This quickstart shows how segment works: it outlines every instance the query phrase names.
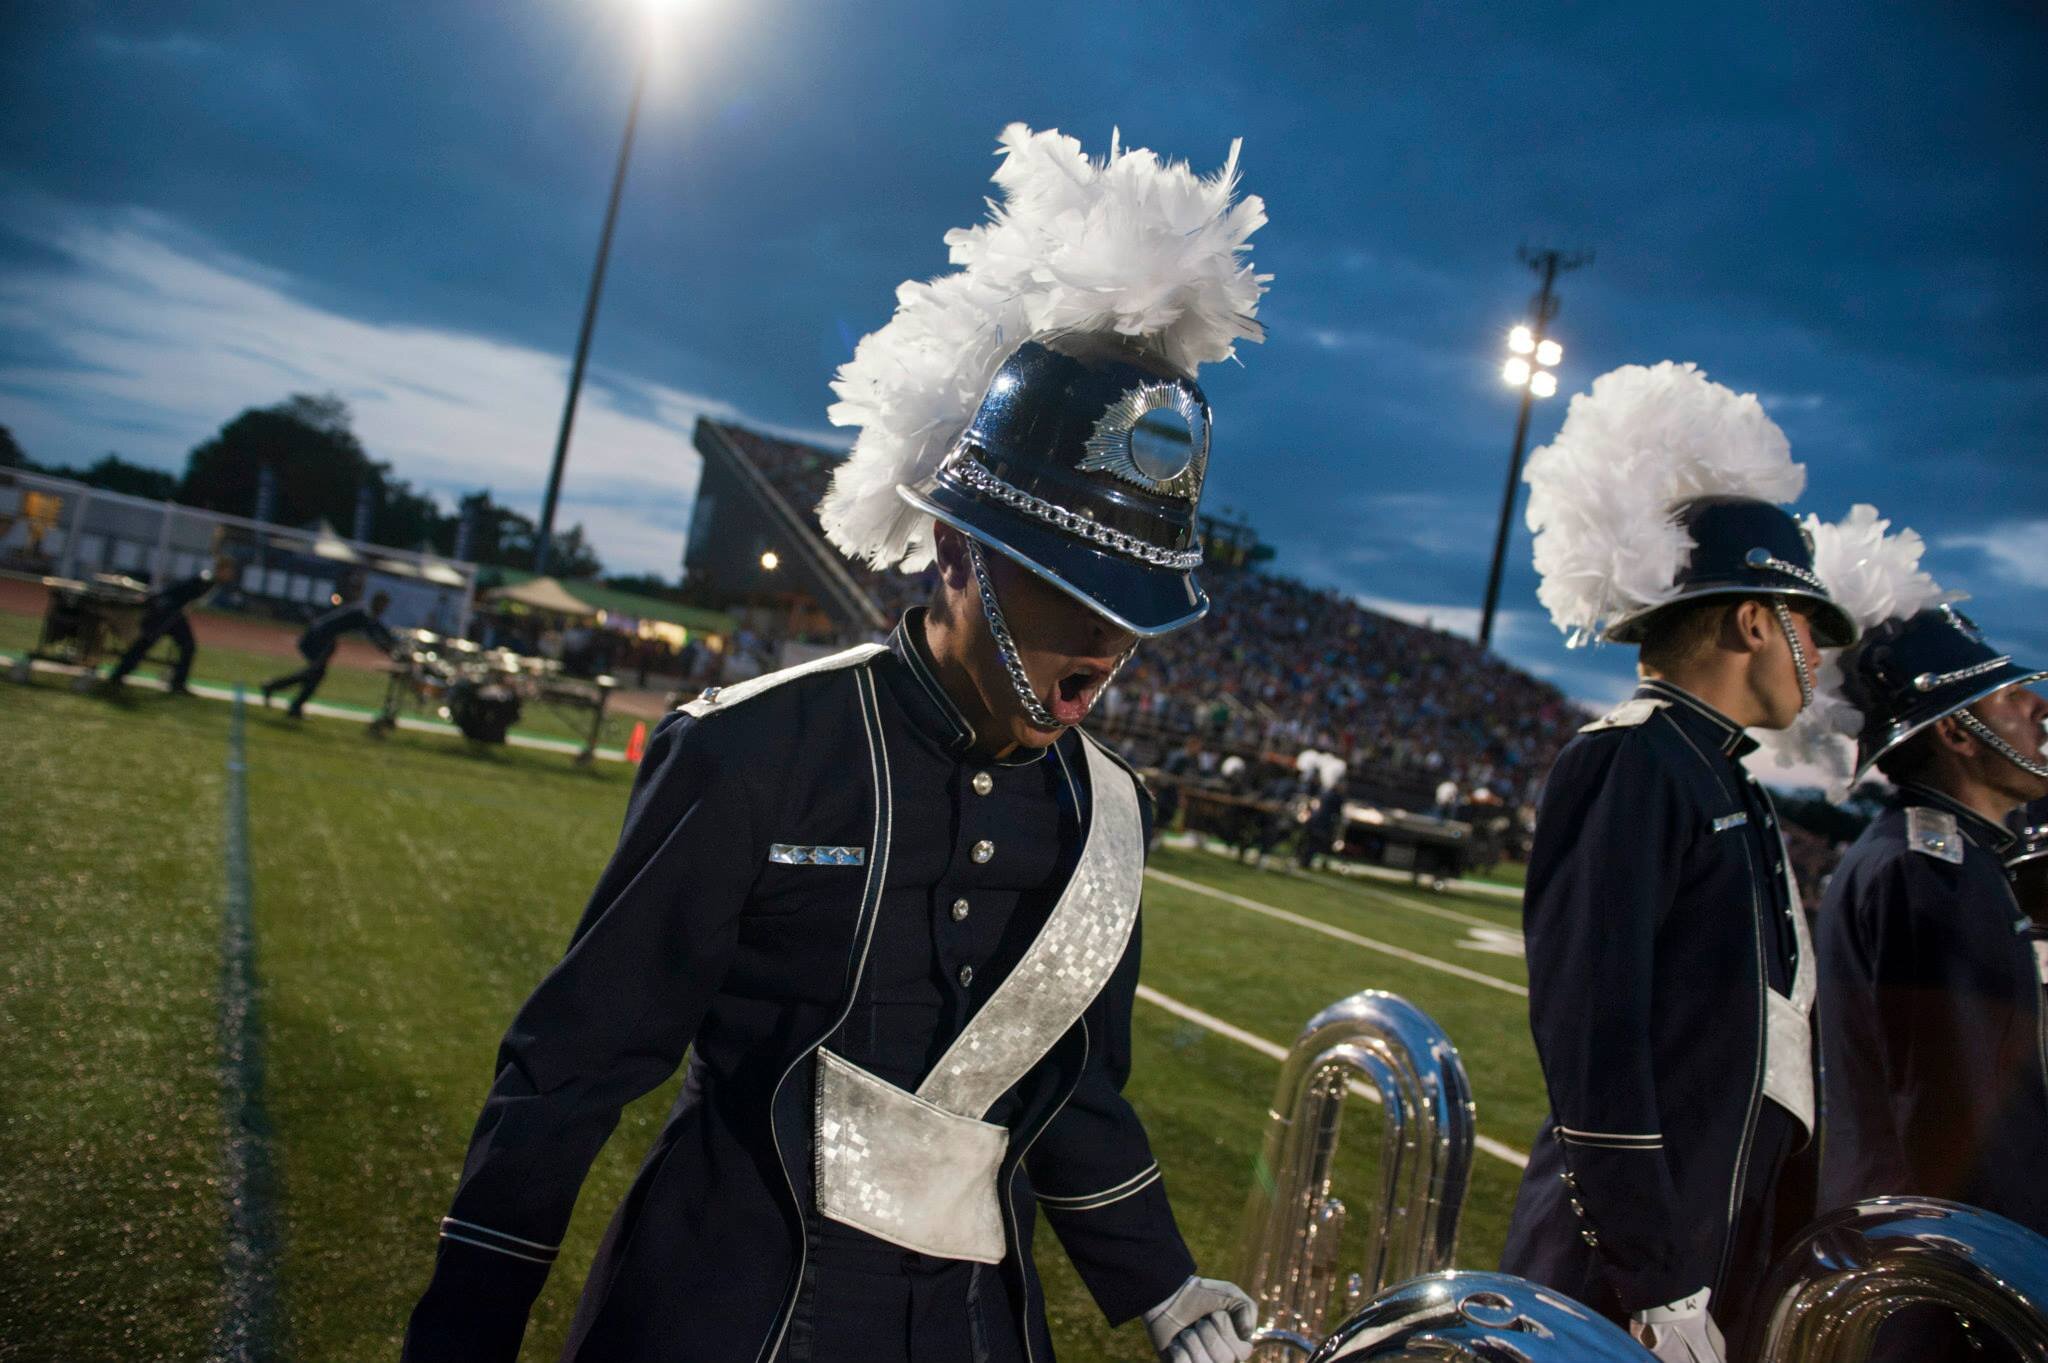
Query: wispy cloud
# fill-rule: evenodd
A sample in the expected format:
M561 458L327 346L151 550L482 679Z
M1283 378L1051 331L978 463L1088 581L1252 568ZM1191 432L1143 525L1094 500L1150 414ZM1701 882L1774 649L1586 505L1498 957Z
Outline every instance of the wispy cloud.
M47 243L71 261L66 267L31 268L0 279L0 326L41 359L0 364L0 414L32 456L77 461L111 449L151 463L177 468L186 451L244 408L276 402L294 391L335 391L350 403L365 447L408 479L447 496L487 485L515 504L538 501L559 419L568 365L563 357L477 335L426 326L363 322L294 297L293 282L192 241L172 222L137 212L100 222L74 212L53 221ZM729 403L602 369L584 385L564 490L563 518L589 527L609 567L672 572L678 562L701 463L688 438L697 416L741 417Z
M2009 582L2026 587L2048 587L2048 519L2003 521L1983 532L1947 535L1936 539L1937 548L1973 550L1983 555L1993 574Z

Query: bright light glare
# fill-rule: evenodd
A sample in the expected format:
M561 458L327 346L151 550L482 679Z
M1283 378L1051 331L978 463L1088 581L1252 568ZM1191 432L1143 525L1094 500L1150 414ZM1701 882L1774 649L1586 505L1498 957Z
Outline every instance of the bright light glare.
M1544 366L1555 366L1561 361L1563 352L1560 344L1553 340L1547 339L1536 345L1535 356L1537 363Z
M1511 386L1520 387L1528 383L1531 376L1531 367L1528 361L1519 357L1512 357L1504 363L1501 373L1502 379Z
M774 571L779 568L779 556L775 551L769 550L761 554L760 563L765 570Z
M1557 390L1556 376L1548 371L1538 370L1532 377L1529 384L1531 393L1538 398L1546 398L1554 395Z
M1526 355L1536 348L1532 330L1527 325L1517 325L1509 333L1508 343L1510 350L1519 355Z

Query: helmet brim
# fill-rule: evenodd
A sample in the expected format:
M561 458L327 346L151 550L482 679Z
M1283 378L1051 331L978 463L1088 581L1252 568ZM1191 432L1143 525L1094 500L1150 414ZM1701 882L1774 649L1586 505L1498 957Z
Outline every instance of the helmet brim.
M1157 637L1191 625L1207 613L1209 601L1192 572L1144 564L1112 551L1092 547L1024 515L987 503L936 478L919 489L901 485L896 489L904 501L1011 559L1119 627L1143 638Z

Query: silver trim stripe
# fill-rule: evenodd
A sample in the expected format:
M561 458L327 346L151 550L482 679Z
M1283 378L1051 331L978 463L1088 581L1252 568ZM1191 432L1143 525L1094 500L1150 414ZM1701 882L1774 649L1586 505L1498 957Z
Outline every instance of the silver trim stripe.
M1132 1196L1160 1180L1162 1175L1156 1162L1118 1184L1089 1194L1061 1196L1039 1193L1036 1200L1050 1210L1069 1211L1093 1210L1110 1205Z
M545 1265L553 1263L559 1251L559 1245L547 1245L452 1217L443 1217L440 1224L441 1238L471 1245L528 1261Z
M865 862L866 849L853 846L821 846L770 844L768 859L771 863L791 865L860 866Z
M1621 1150L1653 1150L1662 1148L1664 1141L1661 1133L1646 1133L1640 1134L1581 1131L1558 1124L1554 1129L1562 1140L1574 1145Z
M2011 664L2012 658L2008 655L2001 655L1968 667L1943 674L1923 673L1914 678L1913 685L1917 691L1925 693L1956 683L1991 673Z

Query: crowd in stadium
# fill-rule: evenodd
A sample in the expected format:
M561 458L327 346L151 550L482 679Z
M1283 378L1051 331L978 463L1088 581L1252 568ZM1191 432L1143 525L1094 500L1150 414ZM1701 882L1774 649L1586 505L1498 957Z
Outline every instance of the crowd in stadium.
M1387 764L1457 784L1466 793L1485 788L1512 803L1527 802L1558 749L1587 718L1563 694L1463 639L1375 613L1342 595L1268 573L1236 570L1210 573L1205 583L1214 601L1209 616L1196 628L1146 643L1118 679L1116 697L1105 701L1114 716L1128 712L1175 729L1208 733L1273 750L1315 747L1355 762Z

